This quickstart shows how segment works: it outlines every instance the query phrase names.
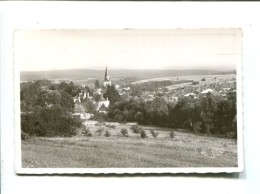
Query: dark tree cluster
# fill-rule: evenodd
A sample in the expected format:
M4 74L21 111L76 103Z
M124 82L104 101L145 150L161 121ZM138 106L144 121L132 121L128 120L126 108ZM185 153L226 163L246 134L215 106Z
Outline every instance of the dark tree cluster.
M30 135L41 136L46 136L50 137L55 136L72 136L76 134L76 128L82 127L82 123L79 117L72 116L70 112L73 112L74 106L73 97L76 93L80 91L80 88L72 83L61 82L60 84L54 84L48 80L37 80L39 81L29 82L21 84L21 89L20 94L21 98L21 126L22 132L26 133Z
M106 89L106 92L104 94L104 98L108 98L110 102L110 104L115 104L113 103L117 102L121 100L121 98L119 94L114 85L108 85Z
M133 98L129 100L122 100L117 102L110 106L109 111L107 116L109 120L121 122L137 122L140 124L145 124L187 129L196 133L203 133L211 135L227 135L236 138L236 97L235 93L230 93L227 98L217 97L209 94L203 98L197 99L190 97L181 98L176 104L166 102L163 98L157 97L152 101L146 102L141 99L137 99Z

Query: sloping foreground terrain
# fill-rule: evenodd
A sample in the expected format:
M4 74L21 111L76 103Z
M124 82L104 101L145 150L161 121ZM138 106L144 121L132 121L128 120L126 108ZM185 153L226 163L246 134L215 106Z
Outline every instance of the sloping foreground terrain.
M114 167L237 167L237 146L235 141L230 139L203 136L179 132L175 132L175 137L172 139L167 136L168 131L160 131L160 135L155 139L150 136L146 139L142 139L135 134L129 133L129 137L124 137L119 133L115 133L108 137L95 135L91 137L78 136L71 138L33 138L22 142L22 166L25 168L80 168L103 167L107 168Z

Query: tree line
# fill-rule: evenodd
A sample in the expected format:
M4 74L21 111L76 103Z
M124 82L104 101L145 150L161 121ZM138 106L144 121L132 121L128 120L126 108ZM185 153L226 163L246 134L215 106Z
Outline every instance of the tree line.
M143 125L155 125L176 128L181 128L189 130L196 133L202 133L212 135L224 135L236 138L237 125L236 122L236 93L229 93L226 98L220 97L216 97L208 93L204 98L196 99L189 97L183 97L177 102L166 102L163 98L157 97L152 101L146 102L140 98L139 99L133 98L129 100L122 100L110 106L107 114L106 119L121 122L137 122Z

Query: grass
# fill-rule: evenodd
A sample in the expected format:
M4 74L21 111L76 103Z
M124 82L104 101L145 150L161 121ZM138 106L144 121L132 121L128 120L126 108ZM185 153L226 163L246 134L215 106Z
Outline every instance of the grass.
M120 168L127 167L237 167L237 146L232 140L220 138L195 135L175 131L176 137L172 140L167 131L160 131L158 138L153 138L148 130L147 132L149 139L142 139L133 134L128 128L129 137L123 137L120 133L121 128L127 128L127 125L119 125L114 129L109 129L111 133L111 137L100 136L96 135L92 137L85 137L81 135L71 138L32 138L27 141L22 141L22 166L32 168L88 168L103 167L107 168L116 167ZM95 131L97 126L92 126L91 130Z

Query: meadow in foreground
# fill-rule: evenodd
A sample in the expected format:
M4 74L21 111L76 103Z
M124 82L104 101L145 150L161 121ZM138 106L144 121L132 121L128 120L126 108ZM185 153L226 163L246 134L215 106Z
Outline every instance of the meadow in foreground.
M119 167L131 168L146 167L237 167L237 146L235 141L231 139L203 136L175 131L175 136L173 139L169 137L169 131L160 129L158 138L153 138L147 129L148 138L143 139L129 131L129 137L123 137L120 133L121 126L116 126L116 129L109 129L111 136L107 137L95 134L91 137L86 137L79 135L72 138L32 138L26 141L22 141L22 166L25 168L83 168L102 167L106 168ZM95 126L90 129L94 132Z

